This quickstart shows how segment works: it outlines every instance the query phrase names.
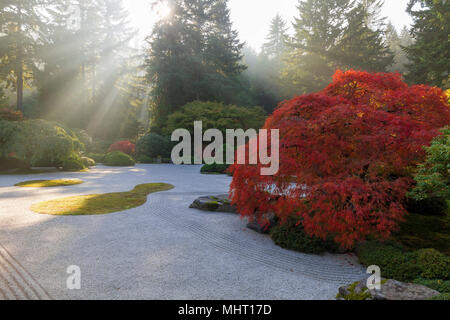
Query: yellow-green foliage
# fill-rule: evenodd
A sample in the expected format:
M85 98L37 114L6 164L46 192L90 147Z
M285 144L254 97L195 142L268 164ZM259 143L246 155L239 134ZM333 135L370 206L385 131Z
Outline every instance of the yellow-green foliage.
M0 158L6 158L13 154L16 158L26 162L32 166L37 167L61 167L64 160L72 156L77 156L84 146L73 132L69 129L63 127L57 123L43 120L29 120L17 122L0 120Z
M136 186L132 191L127 192L100 194L70 197L54 200L39 203L32 206L31 210L37 213L53 215L98 215L124 211L130 209L138 207L146 203L148 194L169 190L175 188L171 185L162 183L154 183L152 184L145 184Z
M19 183L18 182L15 186L21 187L36 188L52 187L76 185L84 183L82 180L78 179L62 179L60 180L39 180L27 181Z

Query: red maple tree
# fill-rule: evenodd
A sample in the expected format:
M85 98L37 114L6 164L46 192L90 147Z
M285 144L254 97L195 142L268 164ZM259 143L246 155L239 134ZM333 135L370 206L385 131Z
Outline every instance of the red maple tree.
M125 141L120 141L115 143L111 145L108 151L108 152L112 152L119 151L125 153L129 155L133 155L135 152L135 144L127 140L123 140Z
M346 72L337 71L331 84L321 92L300 96L281 104L267 120L264 129L280 129L280 170L275 176L260 176L261 165L234 165L231 169L234 173L231 192L233 202L244 216L261 219L264 213L273 212L284 222L291 216L298 216L307 234L325 239L330 237L344 247L351 248L356 242L373 236L384 239L389 237L407 213L403 206L406 194L414 184L412 177L415 167L425 159L424 145L428 145L434 137L440 134L438 129L450 123L450 109L444 92L440 89L421 85L410 87L403 82L399 74L385 73L370 73L350 70Z

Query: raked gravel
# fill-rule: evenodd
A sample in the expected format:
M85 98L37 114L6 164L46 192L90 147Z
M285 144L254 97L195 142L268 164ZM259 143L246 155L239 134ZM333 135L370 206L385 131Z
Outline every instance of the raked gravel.
M98 166L85 173L49 173L36 175L0 176L0 299L232 299L287 299L291 300L316 299L334 299L339 287L363 279L364 271L353 255L309 255L288 251L275 246L267 235L260 235L246 228L246 221L233 214L204 212L187 208L199 196L228 193L231 177L201 174L199 166L139 165L132 168L114 168ZM69 196L128 191L140 183L172 183L176 188L169 191L150 195L145 205L123 212L98 216L52 216L36 214L29 209L33 203ZM27 188L13 187L16 183L27 180L77 178L84 180L84 184L66 187L46 188ZM81 268L81 290L67 290L67 268L73 264Z

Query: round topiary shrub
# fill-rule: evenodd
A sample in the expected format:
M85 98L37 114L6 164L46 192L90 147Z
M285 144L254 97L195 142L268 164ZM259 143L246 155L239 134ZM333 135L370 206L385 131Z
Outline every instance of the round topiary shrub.
M85 169L86 167L83 162L83 161L80 157L72 155L68 157L62 161L62 166L63 170L68 171L79 171Z
M153 159L158 157L165 158L171 158L172 143L169 139L154 133L149 133L139 139L136 145L136 154L139 156L145 156Z
M104 164L108 166L134 166L135 162L132 157L124 153L120 152L111 152L106 155L104 160Z
M450 279L450 257L447 256L434 249L421 249L413 253L417 260L417 264L421 271L421 278L426 279L441 279L445 280Z

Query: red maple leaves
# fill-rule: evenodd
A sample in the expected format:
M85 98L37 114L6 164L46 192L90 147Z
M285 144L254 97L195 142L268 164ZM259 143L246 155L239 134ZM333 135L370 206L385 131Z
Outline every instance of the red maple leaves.
M120 141L115 143L111 145L108 151L109 152L119 151L129 155L133 155L135 152L135 144L127 140L123 140L125 141Z
M258 218L268 212L275 212L282 222L292 215L300 216L305 229L310 235L324 238L331 237L342 246L351 247L358 241L373 236L380 238L388 238L407 213L403 206L406 194L413 184L412 174L416 166L425 160L424 145L428 145L433 138L439 134L439 129L450 123L450 110L445 94L441 89L424 86L407 86L398 74L370 73L350 70L346 72L337 71L331 84L321 92L301 96L282 103L266 122L264 129L280 129L280 169L277 175L264 177L259 175L260 166L236 165L232 168L234 175L231 190L233 201L244 215Z

